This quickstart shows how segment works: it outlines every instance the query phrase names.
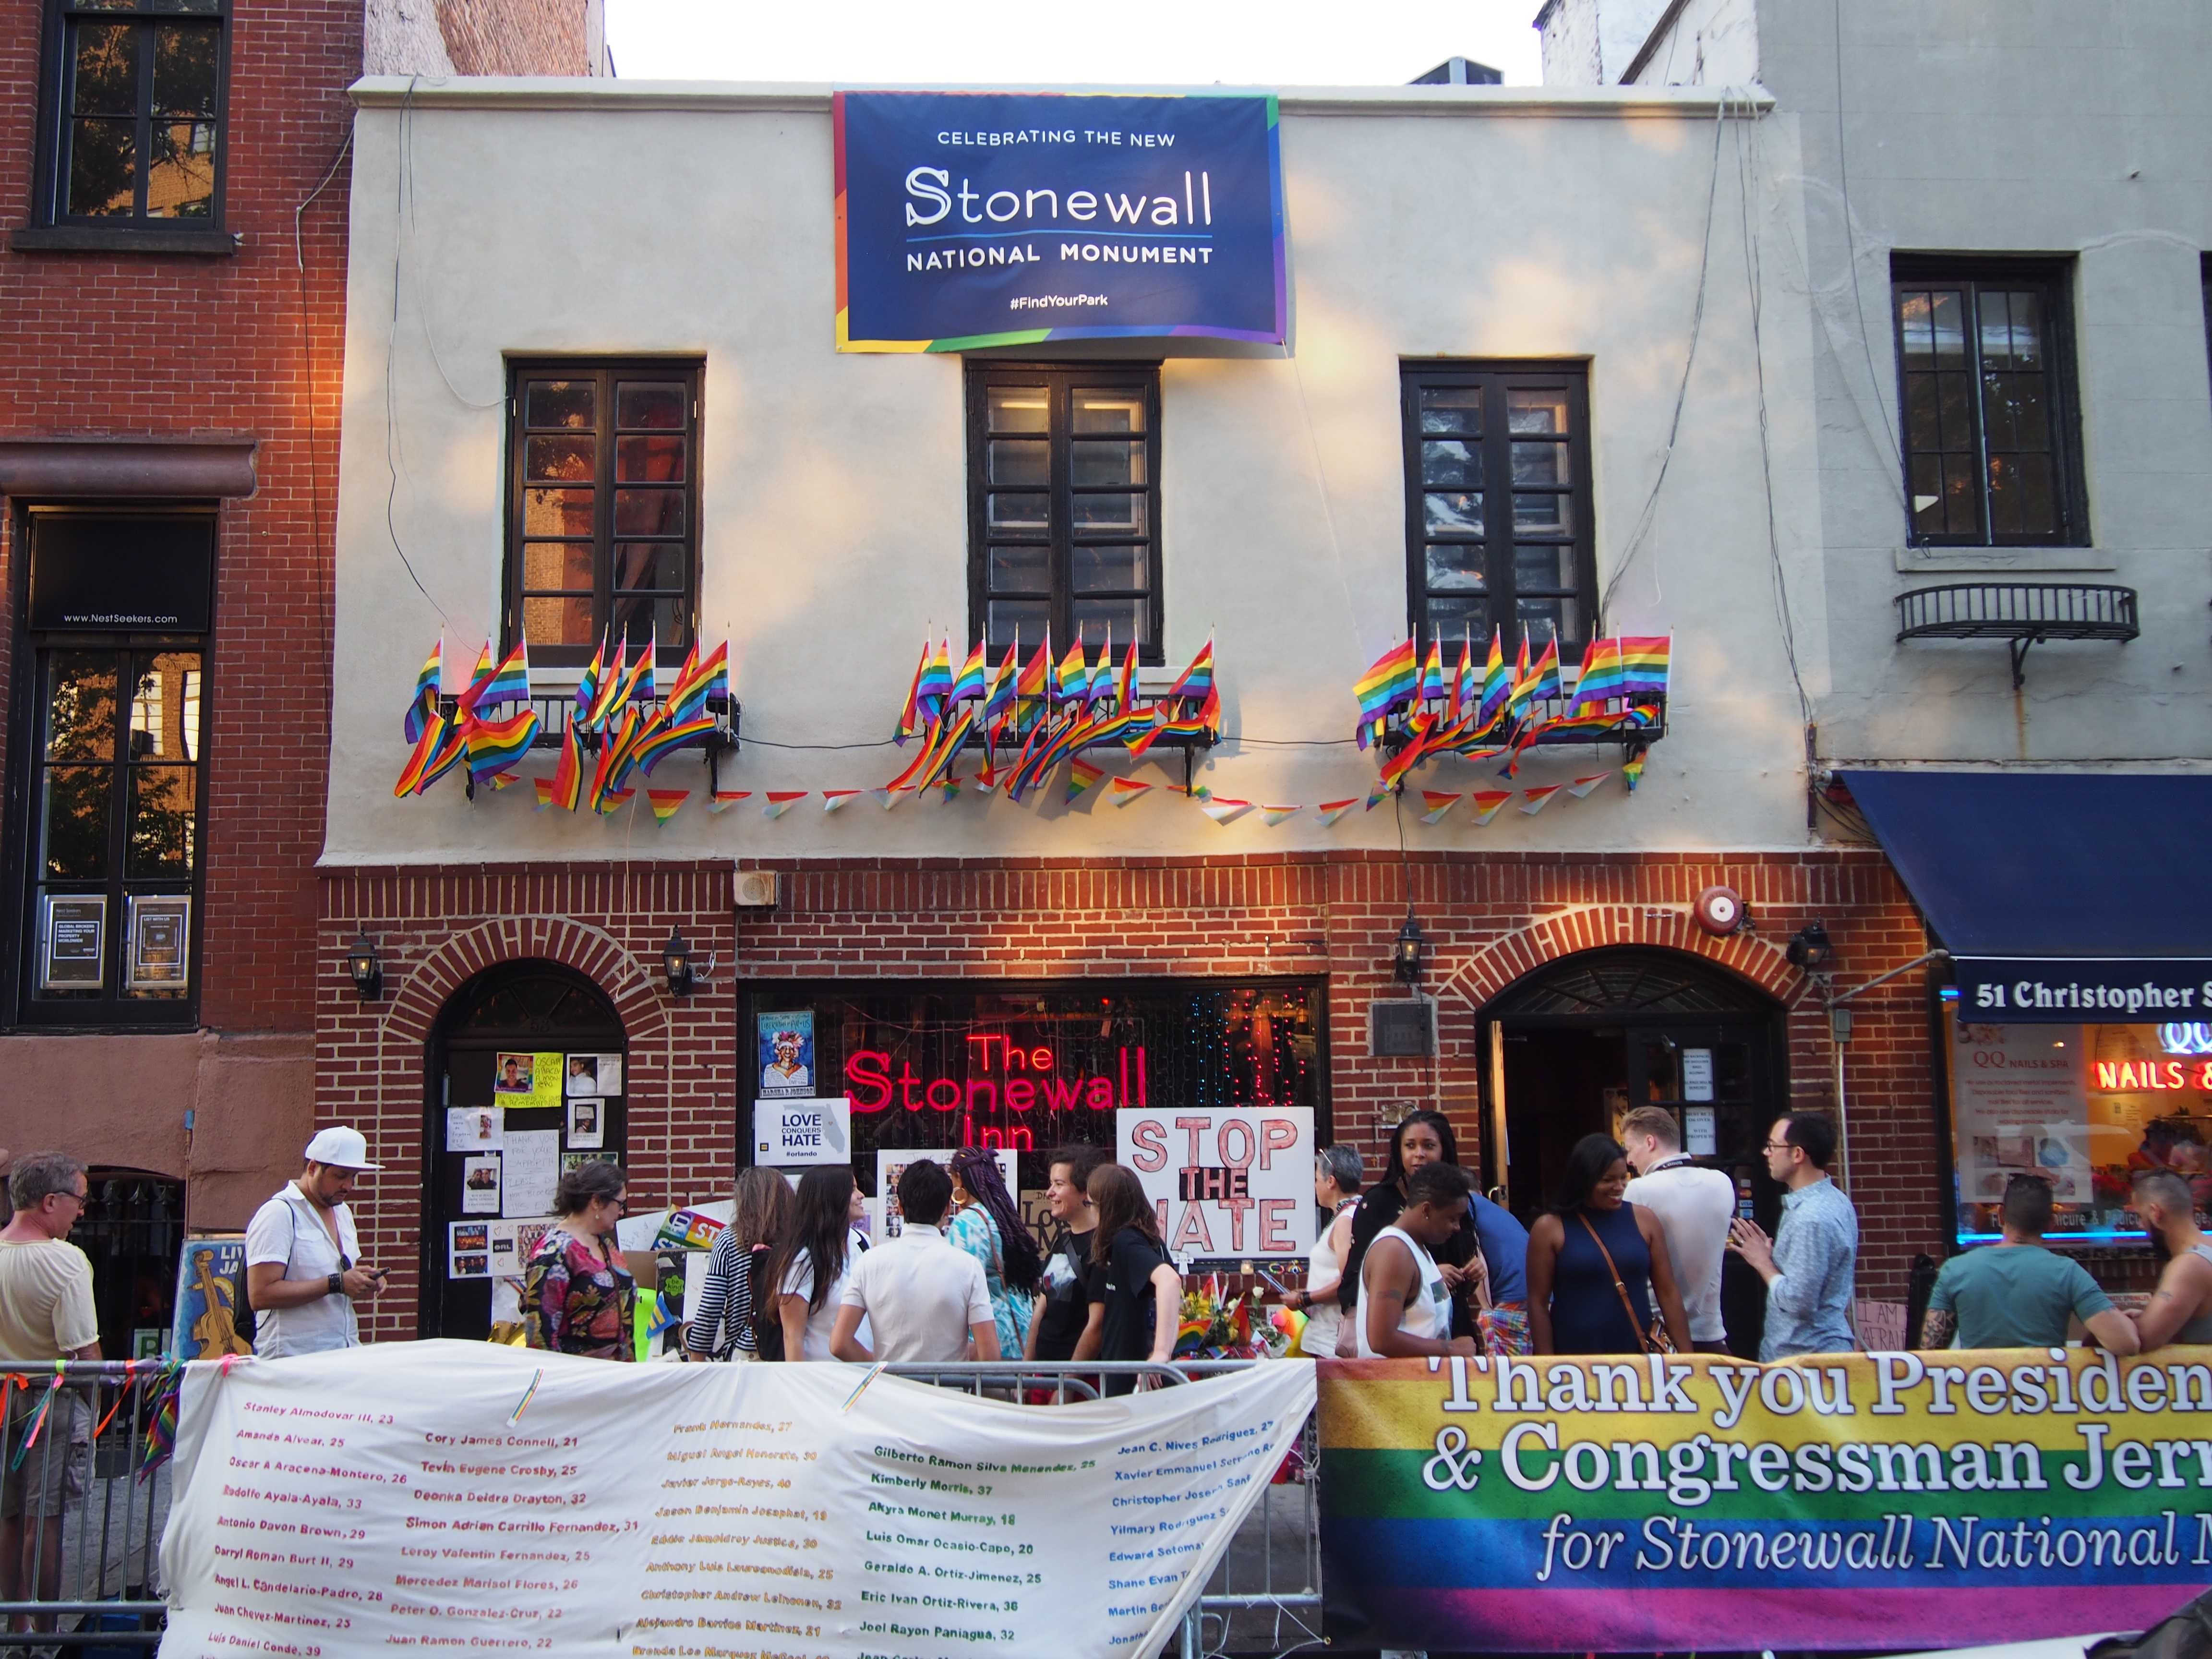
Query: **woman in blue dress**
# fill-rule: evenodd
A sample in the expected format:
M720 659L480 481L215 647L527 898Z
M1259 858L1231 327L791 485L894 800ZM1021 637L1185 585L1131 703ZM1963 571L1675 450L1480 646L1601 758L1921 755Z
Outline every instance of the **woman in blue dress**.
M1527 1265L1529 1324L1533 1352L1538 1354L1639 1354L1655 1346L1653 1298L1677 1352L1690 1352L1689 1330L1657 1215L1624 1200L1628 1173L1624 1147L1607 1135L1593 1133L1576 1143L1552 1208L1531 1229Z

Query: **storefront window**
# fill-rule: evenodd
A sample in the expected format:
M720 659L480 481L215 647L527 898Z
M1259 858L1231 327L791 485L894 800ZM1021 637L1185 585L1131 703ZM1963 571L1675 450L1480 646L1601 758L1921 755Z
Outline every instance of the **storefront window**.
M2143 1168L2170 1167L2191 1182L2200 1213L2212 1209L2212 1024L1987 1024L1947 1018L1958 1205L1957 1238L1963 1244L1990 1242L1998 1236L1997 1203L2011 1175L2026 1170L2051 1181L2057 1206L2051 1242L2105 1247L2148 1243L2130 1207L2131 1176ZM1945 1014L1955 1012L1954 994L1945 992Z
M878 1152L984 1146L1014 1152L1024 1189L1042 1188L1050 1151L1071 1144L1115 1149L1116 1110L1126 1107L1268 1105L1316 1108L1319 1139L1328 1141L1320 985L1299 981L1234 984L1153 981L1016 989L958 986L805 985L757 990L744 1036L762 1054L754 1084L771 1067L807 1071L810 1092L849 1097L856 1176L874 1194Z

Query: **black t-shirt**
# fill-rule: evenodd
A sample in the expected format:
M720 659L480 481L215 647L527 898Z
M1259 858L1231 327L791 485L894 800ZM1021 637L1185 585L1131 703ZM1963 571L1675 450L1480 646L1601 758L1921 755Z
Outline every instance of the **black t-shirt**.
M1039 1287L1046 1300L1037 1327L1036 1358L1042 1361L1069 1361L1086 1326L1091 1304L1105 1301L1104 1269L1090 1260L1094 1232L1066 1232L1047 1261Z
M1137 1227L1122 1228L1111 1241L1108 1258L1102 1269L1104 1308L1101 1358L1109 1361L1142 1361L1151 1358L1156 1317L1152 1276L1160 1265L1172 1265L1167 1254ZM1124 1394L1134 1389L1133 1376L1109 1378L1107 1394Z

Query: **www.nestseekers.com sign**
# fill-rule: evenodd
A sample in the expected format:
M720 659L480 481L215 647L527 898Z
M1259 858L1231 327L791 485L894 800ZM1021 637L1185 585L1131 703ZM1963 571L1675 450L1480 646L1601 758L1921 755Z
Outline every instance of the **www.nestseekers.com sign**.
M952 350L1079 337L1200 336L1279 343L1285 338L1286 276L1277 105L1273 96L893 93L842 93L834 98L837 254L837 349L848 351Z

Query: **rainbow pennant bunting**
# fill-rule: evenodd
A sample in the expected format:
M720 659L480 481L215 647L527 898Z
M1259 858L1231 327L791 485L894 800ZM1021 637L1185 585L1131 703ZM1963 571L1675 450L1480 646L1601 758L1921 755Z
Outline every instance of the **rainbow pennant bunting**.
M1303 808L1298 805L1263 805L1258 809L1263 824L1270 828L1277 827L1297 816Z
M419 672L415 690L404 719L404 737L410 744L418 742L428 723L429 717L437 712L442 688L442 636L440 637Z
M1117 807L1124 807L1152 790L1154 786L1149 783L1116 776L1109 781L1108 787L1108 799Z
M1621 771L1626 791L1633 793L1643 775L1646 760L1646 751L1639 750L1622 763Z
M1540 811L1559 791L1562 785L1547 785L1528 789L1522 792L1524 799L1518 810L1524 814L1533 816Z
M533 777L532 781L537 798L537 810L542 811L554 804L555 780L542 776Z
M770 818L781 817L796 802L805 798L810 792L800 790L797 791L769 791L765 793L763 816Z
M1358 745L1364 750L1380 733L1380 726L1390 713L1411 698L1419 683L1414 644L1410 636L1377 659L1355 684L1354 693L1359 707Z
M1249 801L1210 796L1200 802L1200 810L1217 824L1226 825L1251 810L1254 804Z
M1401 786L1387 785L1379 781L1368 791L1364 799L1364 810L1370 812L1384 799L1399 792Z
M1092 787L1104 774L1104 769L1078 756L1071 760L1065 801L1072 803Z
M495 793L504 789L520 781L520 775L515 769L509 769L491 774L486 781Z
M1433 825L1442 821L1462 799L1461 793L1424 790L1422 793L1425 806L1419 817L1422 823Z
M1565 787L1566 793L1577 799L1585 799L1613 775L1610 770L1598 774L1579 777Z
M981 766L972 780L980 793L988 794L994 793L1002 780L1003 775L994 766L988 762Z
M708 810L713 813L721 813L738 802L749 799L752 792L748 790L716 790L712 793L708 804Z
M848 805L863 792L858 789L823 790L823 811L826 815L841 810Z
M665 826L689 798L690 790L649 789L646 791L650 809L659 825Z
M1333 824L1353 806L1358 804L1358 797L1354 797L1320 803L1316 808L1316 815L1321 823L1326 826Z
M1487 825L1504 805L1514 799L1515 792L1510 790L1474 790L1469 794L1474 823L1478 826Z

